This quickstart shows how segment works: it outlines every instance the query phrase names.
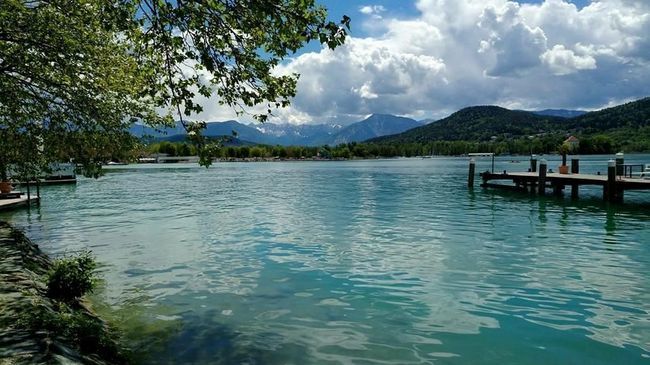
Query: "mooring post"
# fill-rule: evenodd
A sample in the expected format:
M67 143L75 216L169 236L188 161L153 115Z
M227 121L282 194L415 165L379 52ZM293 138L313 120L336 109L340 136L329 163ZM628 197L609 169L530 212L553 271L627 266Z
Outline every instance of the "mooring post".
M572 158L571 161L571 173L574 174L579 174L579 159L577 158ZM572 199L578 199L579 195L579 185L577 184L572 184L571 191L571 195Z
M617 168L615 160L608 160L608 178L603 191L604 199L608 202L614 202L616 199L616 168Z
M537 159L536 155L531 155L530 162L530 172L536 172L537 170Z
M541 196L545 195L546 181L547 166L547 162L546 159L542 159L540 162L538 178L538 186L539 190L538 192L540 196Z
M474 186L475 168L476 160L473 158L471 158L469 162L468 184L468 188L472 190Z
M29 178L27 182L26 181L27 191L27 197L28 205L32 204L31 203L31 198L30 185Z
M574 174L578 174L579 172L579 159L577 158L572 158L571 161L571 173Z
M625 177L624 158L624 153L620 152L616 154L616 176L620 179L621 177ZM624 191L621 184L616 184L612 201L617 202L623 202L624 195Z
M616 176L620 176L624 175L624 155L621 151L615 155L616 161L615 159L616 165Z
M38 198L36 203L38 207L39 205L40 207L40 183L38 179L39 178L34 179L36 180L37 198Z

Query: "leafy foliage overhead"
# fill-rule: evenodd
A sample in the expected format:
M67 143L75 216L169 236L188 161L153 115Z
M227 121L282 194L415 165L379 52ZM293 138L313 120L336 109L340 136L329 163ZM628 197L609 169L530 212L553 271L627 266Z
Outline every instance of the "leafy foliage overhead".
M13 135L19 133L46 148L31 152L46 161L68 157L82 163L90 175L96 174L96 167L113 152L127 149L132 142L124 131L129 124L137 120L153 125L172 125L174 115L181 118L203 110L194 97L217 95L219 102L243 112L254 105L265 104L265 111L255 116L264 121L275 107L286 106L296 90L297 75L275 75L273 69L281 60L314 39L333 49L344 42L351 21L347 16L337 23L327 20L326 11L312 0L208 0L2 0L0 4L0 127ZM209 162L209 149L200 135L203 123L184 123ZM22 141L6 138L1 143L19 149ZM7 169L7 163L19 164L23 161L3 161L0 169Z
M312 40L317 40L333 49L343 43L346 37L350 20L346 15L339 24L326 20L326 9L315 5L314 0L280 0L270 1L248 0L215 0L211 1L193 0L162 1L158 0L121 0L130 8L136 9L134 13L126 14L125 23L132 26L127 30L136 43L137 58L152 71L148 84L148 94L155 95L159 105L171 107L186 115L202 111L201 107L192 101L196 93L208 96L216 92L220 102L234 107L242 113L246 108L263 103L267 105L267 113L271 113L273 108L288 105L290 97L294 96L297 75L275 75L272 70L284 58ZM258 114L259 120L265 120L268 114Z

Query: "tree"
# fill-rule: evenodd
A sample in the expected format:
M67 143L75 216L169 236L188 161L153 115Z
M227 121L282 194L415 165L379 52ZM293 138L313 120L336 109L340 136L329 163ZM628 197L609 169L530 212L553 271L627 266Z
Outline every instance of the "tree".
M32 151L39 152L39 146L31 139L26 137L26 133L5 127L0 127L0 165L0 182L8 182L10 173L14 177L27 180L32 178L45 167L42 158L38 158L39 153L34 156Z
M129 56L129 44L110 28L114 10L107 10L105 0L51 0L47 1L7 0L0 2L0 127L20 134L20 138L4 139L2 143L14 149L22 149L27 146L42 146L46 148L30 149L29 154L35 159L52 159L64 153L84 152L94 148L106 149L123 147L125 121L131 118L149 119L156 123L160 120L153 107L140 95L145 79L135 59ZM99 162L92 158L84 160L87 174L93 174ZM71 149L70 142L74 143L75 149ZM98 138L98 134L108 138Z
M558 147L558 153L560 153L562 157L562 166L566 166L567 156L567 154L571 152L571 146L566 141L559 146Z
M233 107L241 114L254 105L265 104L265 111L255 116L263 122L275 108L288 105L290 98L295 95L297 75L275 75L271 72L283 59L313 39L334 48L345 41L350 20L346 16L338 23L327 21L325 9L315 4L313 0L278 0L270 1L248 0L2 0L0 4L0 127L21 132L30 145L44 145L42 151L32 151L40 158L50 160L65 154L83 164L86 174L95 175L106 156L127 147L133 143L124 132L131 123L138 121L154 125L172 125L174 118L179 118L198 147L202 162L207 165L216 148L200 134L205 123L189 123L185 118L203 109L194 100L197 95L217 96L220 103ZM3 144L22 143L22 139L2 140ZM103 151L90 157L84 154L93 150Z

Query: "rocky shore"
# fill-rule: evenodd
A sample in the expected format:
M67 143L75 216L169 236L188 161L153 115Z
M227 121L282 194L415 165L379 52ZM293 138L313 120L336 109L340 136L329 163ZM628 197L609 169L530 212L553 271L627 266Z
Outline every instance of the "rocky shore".
M63 331L51 330L57 326L48 326L51 322L60 321L65 325L64 319L74 316L81 316L99 324L99 333L107 329L101 320L88 311L81 302L62 314L59 304L46 296L47 291L45 276L52 264L51 260L34 244L19 231L4 222L0 222L0 365L19 364L104 364L123 363L124 361L109 361L96 354L80 351L83 346L79 343L79 337L58 333ZM44 328L36 328L42 323ZM120 358L111 356L112 360Z

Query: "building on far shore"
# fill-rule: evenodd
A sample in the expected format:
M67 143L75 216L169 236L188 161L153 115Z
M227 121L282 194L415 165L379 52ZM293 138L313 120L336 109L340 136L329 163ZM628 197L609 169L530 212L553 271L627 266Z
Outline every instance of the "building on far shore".
M570 145L569 146L572 151L576 151L579 147L579 139L576 137L572 135L571 136L567 138L564 142L564 144Z

